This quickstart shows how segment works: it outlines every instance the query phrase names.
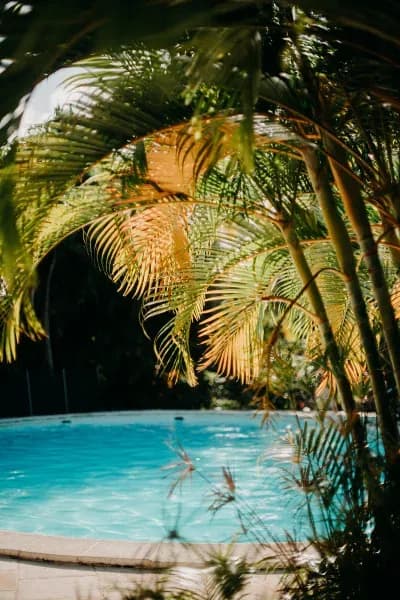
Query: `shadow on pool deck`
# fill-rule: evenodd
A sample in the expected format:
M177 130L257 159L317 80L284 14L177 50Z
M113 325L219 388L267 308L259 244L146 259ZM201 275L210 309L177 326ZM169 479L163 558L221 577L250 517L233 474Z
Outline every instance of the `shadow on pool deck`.
M160 582L165 582L165 575L149 571L141 572L131 568L76 566L69 566L50 563L41 563L8 559L0 559L0 600L123 600L129 592L134 592L141 587L156 589ZM278 600L277 590L279 581L279 575L270 575L252 574L244 592L253 600ZM169 575L168 587L177 588L184 590L200 589L204 586L207 575L205 570L180 567Z
M122 600L129 591L134 591L139 586L156 587L159 582L167 577L168 585L178 589L201 589L209 575L207 561L212 551L227 550L227 544L183 544L176 542L148 543L80 539L1 531L0 536L0 600ZM280 574L267 574L254 570L244 591L253 600L277 600ZM263 558L276 556L276 546L272 545L260 547L254 544L237 544L232 547L232 558L245 558L250 564ZM298 545L306 559L314 557L303 545Z

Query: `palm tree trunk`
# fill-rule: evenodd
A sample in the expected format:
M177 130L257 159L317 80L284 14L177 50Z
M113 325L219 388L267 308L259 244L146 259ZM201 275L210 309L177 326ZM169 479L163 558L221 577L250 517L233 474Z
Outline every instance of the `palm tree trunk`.
M382 231L381 240L388 244L390 253L392 258L392 261L397 273L400 273L400 243L393 225L389 220L386 214L383 213L383 211L379 211L380 216L382 224Z
M287 245L290 254L303 284L306 288L306 294L314 312L318 319L318 324L324 348L337 384L342 403L353 429L354 440L359 448L365 447L365 433L356 406L350 383L345 372L343 360L336 342L320 291L311 271L297 235L291 222L286 221L282 221L280 227L283 236Z
M318 199L338 261L339 265L344 277L345 283L356 319L361 339L365 350L367 364L374 396L376 409L381 428L384 447L387 456L392 458L399 448L399 436L394 413L388 399L380 358L375 339L369 320L366 306L359 282L351 241L345 225L337 209L335 200L326 172L320 164L317 154L313 149L303 148L302 154L314 191Z
M392 305L389 291L377 250L377 245L374 238L365 205L361 193L360 186L341 165L345 165L346 161L342 150L330 140L326 140L325 145L328 152L329 164L339 191L348 217L355 233L371 278L373 292L382 320L382 329L395 379L398 399L400 395L400 335Z

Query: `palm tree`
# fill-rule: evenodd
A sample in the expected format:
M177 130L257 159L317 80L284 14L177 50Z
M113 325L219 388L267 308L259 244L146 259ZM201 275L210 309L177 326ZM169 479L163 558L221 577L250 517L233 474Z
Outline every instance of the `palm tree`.
M205 136L191 142L190 127L195 134L198 121L190 121L190 112L175 91L184 88L181 77L185 57L179 48L176 58L163 52L136 51L134 61L127 51L108 71L98 57L87 63L98 70L87 79L91 87L77 111L59 115L46 127L21 143L17 156L19 179L10 179L23 247L30 249L31 260L20 259L15 272L4 270L2 306L6 326L3 333L5 355L12 358L20 332L41 333L33 315L29 297L35 265L61 237L89 222L88 243L123 293L131 294L135 288L144 299L146 317L166 313L174 315L156 338L158 355L173 379L183 369L189 382L195 383L196 373L190 350L193 326L200 320L200 336L206 347L202 361L204 367L212 363L247 382L257 374L264 359L266 324L281 325L284 319L309 346L315 341L315 330L320 327L331 368L345 380L350 378L345 359L362 357L360 339L354 332L356 322L361 334L370 323L361 324L355 303L350 308L338 271L347 272L346 253L363 302L369 306L368 319L380 314L372 299L365 269L353 259L358 246L332 187L329 170L317 182L312 175L321 176L320 165L329 164L330 156L323 144L327 125L316 121L293 101L298 99L283 79L264 80L260 89L269 106L256 123L253 142L265 147L249 161L244 161L246 137L240 135L243 120L232 115L233 106L213 90L210 96L214 111L221 105L231 113L199 122ZM204 198L197 198L191 173L193 163L198 174L222 156L232 156L213 197L205 178ZM396 446L397 425L377 399L381 429L389 466ZM309 207L304 198L317 198L326 226L319 218L307 232ZM332 304L342 307L341 319L351 330L337 326L330 305L333 290L342 299ZM298 187L288 193L282 183L291 179L281 174L285 164L297 174ZM178 144L190 170L179 172L170 150ZM376 506L380 506L381 492L368 487ZM293 159L304 161L311 183L306 183L304 166L294 167ZM207 134L220 145L209 155ZM368 457L361 463L368 481L371 464ZM380 518L381 532L386 526L393 512ZM326 207L321 199L321 180L328 195ZM282 153L283 146L286 152L274 163L269 153ZM346 405L348 415L357 417L352 404ZM132 71L131 84L126 88L128 65ZM391 471L392 482L397 476L397 463ZM272 117L280 119L282 127L270 122ZM160 166L168 169L171 176L166 179ZM274 187L285 190L275 198ZM5 170L5 182L14 172ZM322 269L312 268L317 259ZM247 184L238 188L236 180ZM362 431L357 444L362 447ZM204 90L197 91L204 101ZM272 100L279 110L272 111ZM336 346L339 357L331 353Z
M30 195L39 198L45 189L46 195L40 211L46 211L48 197L59 199L73 182L73 194L78 193L74 182L82 180L82 173L89 173L91 163L95 163L103 156L110 162L109 151L118 144L125 144L131 138L134 130L141 136L146 128L157 131L163 124L153 116L162 113L153 99L150 104L148 90L155 89L158 96L162 90L164 95L160 100L165 103L163 117L165 126L181 111L180 118L185 117L187 112L182 104L171 98L171 88L176 92L177 76L169 66L167 75L161 71L167 69L161 54L154 54L152 59L144 52L136 52L133 60L129 53L122 54L110 67L107 76L102 59L94 59L85 64L96 69L96 96L106 88L108 94L110 79L114 80L113 99L98 100L95 109L88 99L82 100L79 113L61 115L48 125L43 133L38 132L30 139L23 142L18 157L21 171L27 165L34 168L34 178L28 177L26 185L21 177L18 184L18 195L25 203ZM145 173L144 157L139 152L141 144L125 148L118 158L118 169L119 185L132 186L135 182L134 177L140 177L140 172ZM146 201L157 196L161 181L159 173L151 180L151 167L146 174ZM135 82L135 107L129 109L123 90L130 87L128 73L130 68ZM80 186L81 193L90 194L100 193L94 185L104 175L94 175ZM149 67L151 61L151 81L143 80L143 70ZM315 283L303 276L303 285L314 290ZM112 183L108 182L107 194L116 197L119 192L111 188ZM114 107L110 112L114 118L111 126L109 118L111 103ZM123 89L120 83L114 84L118 77L123 78ZM146 116L138 101L147 108ZM168 189L164 176L163 189ZM154 186L149 197L150 184ZM148 113L152 105L152 115ZM178 59L177 73L180 68ZM167 166L164 159L163 168ZM284 226L280 231L286 231ZM118 114L119 122L115 119ZM114 155L114 169L116 160Z
M45 229L54 227L52 244L62 237L60 224L71 206L65 233L90 221L89 242L122 292L129 293L136 287L145 300L146 317L167 312L174 315L157 338L158 354L174 379L178 370L185 369L188 380L194 383L196 374L190 351L192 325L200 319L200 336L207 345L203 359L204 366L216 361L220 368L246 380L254 377L263 360L265 323L290 319L293 328L311 342L316 323L325 323L325 349L330 351L330 366L345 375L345 345L329 311L329 296L321 292L330 273L331 288L344 290L331 267L342 273L351 302L343 313L358 325L353 348L364 346L377 409L389 476L381 488L371 470L372 460L361 461L380 537L391 537L383 556L389 558L399 514L394 501L398 493L399 437L394 404L389 399L374 323L380 320L393 371L399 385L397 349L398 330L389 292L392 278L382 267L386 254L378 246L377 227L381 227L387 239L387 222L395 226L390 245L396 258L397 199L394 148L388 147L385 163L375 160L386 141L377 127L365 126L365 113L348 109L353 89L322 65L339 56L332 27L316 19L299 23L301 34L293 35L286 7L281 7L269 18L269 35L249 20L247 29L224 28L219 39L205 48L210 36L202 32L190 42L190 52L200 43L204 49L191 64L188 95L199 106L194 120L174 89L162 94L157 110L148 115L151 104L144 85L136 94L134 107L116 84L110 87L109 71L98 81L100 102L91 103L89 93L79 112L59 116L40 137L22 144L18 159L22 175L30 165L32 177L22 177L15 183L12 170L3 169L3 197L12 199L23 247L39 247L31 261L21 258L15 274L4 264L2 288L4 313L9 320L3 346L11 357L21 330L39 331L28 300L35 265L50 244ZM257 173L254 145L303 160L326 227L321 243L309 244L291 213L281 212L275 222L236 194L236 206L207 197L199 203L190 177L173 177L169 182L161 181L159 169L152 173L150 155L161 154L162 145L175 144L179 133L181 158L196 153L195 171L198 176L226 155L236 157L245 176ZM357 39L377 34L382 41L383 80L375 88L369 78L362 95L368 107L370 94L378 106L391 102L390 125L395 131L397 65L389 61L395 42L391 25L371 24L370 13L358 19L355 9L344 10L340 33L345 40L354 24L358 30ZM275 78L276 60L268 67L262 52L275 37L287 75ZM311 248L324 249L323 274L313 267ZM371 53L364 48L355 57L353 68L364 66ZM170 82L169 62L161 52L158 62ZM188 56L179 48L176 63L182 73ZM117 98L111 128L109 114L114 89L121 93ZM285 289L282 273L290 276L297 288ZM326 342L332 330L339 357ZM79 203L87 199L88 218L84 221ZM273 138L271 120L283 126ZM174 83L183 92L186 86L178 76ZM234 51L237 40L241 41L239 57ZM363 276L370 269L372 285ZM114 83L118 82L118 67L113 73ZM130 108L131 123L123 117ZM295 274L289 248L298 268ZM156 230L158 243L149 239ZM24 322L18 319L23 305ZM351 417L352 404L345 406ZM60 222L53 221L58 210ZM314 50L317 44L327 51ZM376 198L384 198L377 208Z
M186 117L188 113L180 101L172 100L171 87L176 92L177 73L173 74L171 68L166 69L165 60L161 52L153 56L153 78L152 85L156 86L161 100L158 104L151 99L154 106L151 115L144 115L143 110L138 107L138 101L143 105L150 106L146 92L139 84L140 76L148 66L145 51L138 62L136 53L135 64L126 52L105 76L101 69L105 68L101 59L93 59L85 64L96 70L97 97L102 93L109 84L110 80L117 81L123 80L123 85L129 89L129 69L135 81L135 99L136 105L130 112L125 105L121 111L122 104L127 102L121 83L114 85L113 100L115 108L113 113L114 121L110 128L109 119L110 97L97 102L95 111L89 116L91 109L89 97L81 102L79 112L61 116L48 126L45 132L45 143L38 144L38 134L31 140L24 143L19 159L21 165L30 161L30 147L43 148L36 151L36 160L39 167L35 171L35 185L29 180L29 189L23 189L23 178L19 184L18 194L26 201L28 193L39 197L45 185L47 197L58 198L74 181L78 181L100 157L108 156L112 149L127 142L135 129L136 139L147 132L156 131L163 125L167 125ZM125 149L125 184L131 185L135 177L139 177L144 170L145 164L139 164L141 155L140 145L136 144L133 150ZM314 309L318 306L320 323L327 323L326 339L331 339L329 320L323 316L324 307L321 298L317 298L318 294L315 282L311 281L312 277L309 267L304 262L302 280L308 294L315 293ZM300 261L301 252L292 227L284 215L281 215L281 230L286 236L286 240L292 239L292 252L297 252L297 260ZM348 406L349 413L355 410L347 388ZM335 365L341 365L339 353L335 350L335 359L330 362ZM153 185L152 196L158 193L153 181L147 180L147 196L149 185ZM182 62L173 60L174 68L182 73ZM134 154L134 169L129 163ZM157 62L158 75L154 74L154 67ZM334 344L334 340L326 343L327 347ZM178 85L183 89L182 76ZM79 137L74 133L79 130ZM164 181L163 190L167 189ZM344 376L337 373L339 378ZM59 134L60 127L63 133Z
M281 233L303 287L315 317L315 322L320 332L324 352L328 358L344 407L350 416L357 410L345 366L346 361L342 333L340 329L350 317L342 283L337 272L337 266L331 254L330 243L327 239L324 226L317 216L310 220L308 213L319 211L314 202L304 202L305 198L310 197L312 190L307 181L306 172L301 162L281 155L258 151L255 157L255 170L251 177L237 170L229 177L228 173L232 170L228 164L225 178L220 172L219 179L220 188L214 186L214 193L225 199L230 193L236 203L239 192L246 206L259 206L259 213L269 218ZM324 285L327 274L323 271L330 271L331 299L323 300L328 294L321 294L316 277ZM316 227L314 233L304 225L311 221ZM332 273L336 279L336 285L332 285ZM307 251L307 245L311 245L314 252ZM332 311L328 308L331 303L335 305ZM354 356L361 354L353 348ZM355 370L350 366L347 373ZM364 436L359 432L361 443ZM336 294L331 293L336 286ZM318 239L312 241L316 234ZM336 322L336 328L331 324ZM339 326L339 330L333 331Z
M263 49L264 39L255 29L250 27L244 30L235 28L231 31L225 30L221 32L221 39L217 41L205 55L200 53L196 55L196 59L192 62L190 70L190 76L193 83L191 93L195 95L204 106L203 90L195 83L199 77L201 82L205 66L209 72L208 80L212 82L218 82L218 72L222 70L213 68L215 61L215 53L218 47L225 46L229 51L223 61L223 67L227 67L229 76L225 83L225 85L229 91L234 91L231 98L227 100L228 94L217 95L217 101L215 101L215 94L211 95L211 99L215 106L209 108L220 108L221 106L226 110L238 110L242 105L244 109L244 118L240 121L238 143L239 156L248 169L252 169L251 158L248 162L246 157L250 156L249 151L253 142L252 136L247 133L252 121L252 106L260 90L262 97L271 102L277 103L290 114L300 116L306 124L308 121L317 125L317 129L316 133L320 136L322 143L319 147L328 153L328 160L331 160L331 169L335 169L335 165L332 164L332 158L329 158L329 149L325 148L326 144L331 143L331 136L326 140L326 133L328 125L321 122L322 115L317 115L318 110L324 112L323 106L317 110L318 102L318 97L314 97L313 101L314 107L314 117L299 111L297 106L289 106L282 105L281 99L276 97L276 90L271 96L271 84L264 78L261 82L261 86L256 84L250 88L250 93L245 91L249 88L246 82L246 78L242 79L242 74L251 73L252 66L255 62L260 70L266 67L263 63L252 60L256 57L259 56ZM380 374L380 362L368 321L366 308L360 292L360 287L357 282L357 277L355 271L355 262L351 267L351 280L353 283L353 292L354 296L353 303L354 310L359 310L358 315L358 320L359 326L364 336L364 342L367 349L367 355L369 362L369 368L378 405L382 407L380 411L381 415L385 413L385 391ZM392 360L392 364L395 374L397 373L397 365L394 348L396 329L393 325L393 311L390 313L390 305L384 311L384 300L388 298L387 290L380 271L379 281L375 281L375 287L377 298L380 298L380 308L384 316L384 329L389 350ZM269 18L273 18L274 27L269 34L267 47L270 48L271 43L275 40L282 50L283 33L290 23L291 17L288 19L288 15L287 11L276 6L273 11L269 13ZM351 248L351 244L348 234L347 239L341 235L345 233L345 228L343 224L339 226L340 220L336 219L330 231L332 237L336 243L341 242L340 247L337 247L338 256L347 257L353 256L349 251ZM302 57L302 51L298 43L293 45L297 49L295 53L295 62L298 66L294 68L294 72L302 72L306 85L306 90L308 84L308 92L312 93L315 86L311 81L307 81L304 65L305 63L304 57L299 61L296 57ZM75 140L76 151L75 172L77 175L80 169L85 168L85 165L80 162L79 156L85 156L82 151L88 151L88 146L82 145L81 139L79 143ZM240 37L241 43L241 48L247 49L239 58L233 53L234 45ZM303 158L309 156L310 152L309 141L306 135L303 134L300 138L305 140L303 151ZM91 160L100 155L104 149L101 144L94 154L84 159L87 160L86 166L91 165ZM125 135L120 130L113 140L110 137L110 144L109 148L118 147L119 137ZM207 34L202 33L189 42L195 47L198 42L200 37L204 45L204 37L210 40L210 36ZM58 174L57 182L60 180L65 183L67 181L64 165L62 171L62 175ZM76 116L72 114L69 120L71 129L76 126ZM157 129L154 119L151 123L147 123L143 131L150 128ZM219 122L217 121L213 131L218 141L219 130ZM93 135L86 126L85 134L89 140L93 140ZM229 88L231 73L234 73L234 88ZM312 170L309 163L313 162L316 166L316 156L312 159L308 160L309 170L312 176ZM313 44L309 42L307 36L303 36L302 43L309 44L311 48ZM195 135L199 134L192 120L191 128L195 130ZM335 204L331 198L330 205L332 210L335 211ZM205 167L206 161L202 159L200 162L201 169ZM378 267L380 263L375 261L375 272L378 273ZM54 180L52 193L53 197L56 192ZM283 18L285 19L283 27L278 20ZM389 437L393 437L395 431L393 427ZM218 149L214 154L214 158L218 159ZM389 413L387 421L394 420ZM325 213L326 220L332 219L332 215L328 218L327 213ZM44 163L46 165L52 162L47 159ZM344 265L341 264L342 271L348 273L344 269ZM327 182L327 190L330 185L329 179ZM343 247L343 239L346 239L346 243ZM200 133L202 133L201 128L204 125L200 124ZM93 66L89 61L88 65ZM208 99L208 105L210 105L209 98ZM220 144L220 149L224 146ZM205 155L204 150L201 155ZM201 147L206 148L205 144ZM296 133L299 134L298 128ZM78 118L82 119L82 115ZM334 235L336 231L336 238ZM349 209L349 203L347 205Z
M377 408L381 422L388 454L394 458L398 455L399 438L395 415L397 402L390 399L382 373L382 364L374 334L369 321L367 306L358 281L357 266L352 237L356 238L372 276L375 300L381 314L383 333L388 350L395 380L399 381L399 362L397 357L398 339L398 330L387 284L372 232L368 213L359 189L359 175L347 161L346 152L356 161L354 149L340 134L338 128L345 106L347 90L333 78L337 74L325 66L333 63L332 56L336 56L335 47L329 46L326 53L320 51L321 36L316 36L315 28L301 33L302 20L296 20L293 36L289 34L284 56L288 66L287 78L259 74L258 93L260 100L256 108L271 118L278 119L296 132L298 139L285 144L281 151L293 151L293 146L297 146L300 157L305 161L311 181L320 203L332 242L334 243L339 264L347 284L358 326L365 346L370 376ZM233 90L237 89L237 75L232 76L230 66L234 59L220 60L218 71L225 73L226 86L231 83ZM349 231L338 209L341 200L345 209L348 220L354 232ZM291 16L283 15L285 20L279 26L290 31L293 24ZM360 131L358 121L354 116L346 130ZM196 62L209 65L211 50L203 60L201 53ZM238 63L242 71L251 77L250 72L239 58ZM339 191L340 202L334 192L332 176ZM392 241L392 250L396 253L396 246ZM212 82L214 77L207 75L207 79ZM272 111L271 104L278 108ZM209 159L215 160L212 152ZM397 384L397 396L400 389Z

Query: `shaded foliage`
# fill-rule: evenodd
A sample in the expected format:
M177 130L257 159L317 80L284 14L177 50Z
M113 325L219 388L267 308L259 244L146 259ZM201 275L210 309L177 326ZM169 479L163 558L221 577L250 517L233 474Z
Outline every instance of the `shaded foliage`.
M152 341L145 336L139 322L139 304L115 293L114 285L96 269L86 251L81 234L77 234L68 240L47 257L39 269L38 284L34 299L35 308L48 329L48 337L36 342L25 340L21 344L18 361L11 365L0 365L0 372L3 392L11 399L9 403L2 403L2 414L10 416L27 413L27 404L21 404L26 396L26 370L29 372L33 397L34 413L65 412L61 372L66 371L70 410L78 412L88 410L121 410L151 408L193 408L208 407L210 400L210 387L204 380L196 390L181 382L176 389L169 389L157 372ZM161 324L155 322L149 325L149 334L154 333ZM48 274L55 259L51 279Z

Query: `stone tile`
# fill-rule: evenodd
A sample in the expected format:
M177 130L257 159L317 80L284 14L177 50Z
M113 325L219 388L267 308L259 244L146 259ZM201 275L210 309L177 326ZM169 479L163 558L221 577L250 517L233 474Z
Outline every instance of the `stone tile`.
M98 580L98 585L107 599L109 594L117 591L121 593L125 591L134 590L140 587L155 589L162 579L166 580L166 577L156 573L131 572L105 571L95 569Z
M253 600L278 600L279 596L278 592L281 576L278 574L273 574L265 575L253 574L245 590L247 596Z
M77 539L0 531L0 600L124 600L124 593L139 586L155 589L159 580L167 575L156 570L156 566L178 565L169 576L168 587L199 589L205 583L201 580L208 577L206 566L210 551L224 551L226 544L181 544L176 542L148 543ZM251 600L276 600L279 576L255 573L245 591ZM235 544L232 554L236 557L245 556L250 562L259 560L263 555L275 555L276 546L270 545L261 547L254 544ZM30 562L35 557L49 562ZM20 560L7 558L14 554ZM138 567L146 568L149 570L140 572ZM52 564L49 559L60 561ZM88 566L79 566L81 561Z
M44 564L32 562L21 561L19 564L19 579L26 579L52 578L59 577L79 577L87 575L94 575L95 573L94 568L90 566L82 567L65 565L61 567L60 565L54 565L50 563L44 563Z
M104 600L103 594L99 589L96 577L94 576L70 577L64 577L20 580L18 588L18 600Z
M115 581L124 582L130 582L134 581L138 577L142 577L142 574L138 573L131 574L130 572L126 573L122 572L120 573L112 572L105 571L107 572L98 572L96 569L96 575L99 581L106 582L111 582Z
M116 589L132 589L136 587L136 583L140 583L140 581L136 582L133 577L125 576L126 577L120 576L116 577L108 576L106 577L98 577L98 588L104 591L108 591Z
M5 591L15 591L17 587L17 569L12 569L10 570L0 570L0 592Z
M1 591L0 594L1 594L0 596L1 600L17 600L17 592L15 591Z
M106 600L125 600L126 593L125 590L114 590L116 589L108 591L106 594L103 591L103 599Z
M209 569L197 569L190 567L179 566L171 570L169 577L168 584L169 589L178 591L183 590L191 591L199 594L206 589L210 575Z
M13 570L11 569L17 570L18 564L18 562L14 559L12 559L0 558L0 571L5 570Z

